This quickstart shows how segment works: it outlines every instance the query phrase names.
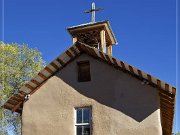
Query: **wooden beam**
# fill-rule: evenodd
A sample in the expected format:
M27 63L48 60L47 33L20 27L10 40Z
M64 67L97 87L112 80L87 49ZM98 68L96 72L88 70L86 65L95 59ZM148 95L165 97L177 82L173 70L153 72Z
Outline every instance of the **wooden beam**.
M16 97L17 96L12 96L10 99L14 100L18 102L20 102L22 100Z
M118 65L117 62L115 58L112 58L113 61L115 66L118 67L120 66Z
M175 96L176 92L176 88L172 87L172 94L174 94Z
M132 66L129 65L130 72L133 74L134 74L134 70L133 70Z
M163 112L173 115L172 116L174 115L174 111L173 111L170 109L166 107L162 106L159 108L163 111L160 112L164 113Z
M169 116L168 117L173 119L174 117L174 112L172 112L169 110L165 110L165 107L164 109L162 105L161 107L161 111L162 109L161 114L165 114Z
M22 91L19 90L18 93L22 94L22 96L26 96L26 93Z
M106 53L106 39L105 34L106 36L105 31L106 30L101 30L100 33L101 44L100 49L102 52Z
M33 79L30 81L38 86L39 85L41 84L37 81L38 80Z
M74 48L75 47L71 47L70 49L77 57L78 54Z
M50 77L46 80L44 80L41 84L32 91L31 91L30 95L31 95L35 92L42 86L44 86L42 85L46 83L48 79L50 79L52 77Z
M173 117L174 115L174 113L169 111L161 111L161 114L164 114L170 117Z
M120 62L123 70L126 70L125 65L121 60Z
M22 114L22 110L18 109L17 108L16 112Z
M162 110L161 115L166 115L168 118L173 119L174 117L174 115L173 114L168 112L163 111Z
M77 37L73 37L73 44L77 42Z
M175 101L175 99L170 97L164 94L160 93L159 94L160 98L162 98L174 103Z
M57 71L59 69L58 65L57 65L53 62L51 62L50 65L54 67L52 68L55 68Z
M170 130L170 128L166 126L163 128L163 135L171 135L172 134L172 130Z
M163 102L161 102L160 105L161 107L161 105L173 110L174 110L174 106L172 106Z
M85 33L91 31L97 30L100 31L105 29L105 26L97 26L96 28L94 27L87 27L83 29L82 28L76 29L71 29L70 32L73 36L74 35L80 33Z
M158 88L162 89L161 88L161 82L158 78L157 80L157 84Z
M44 69L50 73L51 74L55 73L53 72L47 65Z
M106 58L109 64L113 64L110 59L109 56L110 55L105 55Z
M172 122L167 121L162 125L166 128L165 129L171 130L172 128Z
M169 121L173 121L173 117L169 117L171 116L165 114L161 114L161 115L165 120L168 119Z
M175 97L170 94L164 93L160 91L159 92L160 97L161 95L167 98L173 99L175 102Z
M167 100L163 98L160 98L160 101L168 104L172 106L174 106L174 103Z
M165 122L164 126L170 125L169 128L173 125L172 124L173 121L166 118L166 124Z
M82 45L82 49L88 53L86 54L92 55L90 56L94 56L94 54L91 49L92 48L89 48L84 45Z
M48 78L40 72L38 74L42 79L46 80Z
M112 45L111 45L109 46L108 47L108 55L112 56Z
M57 60L63 67L65 65L65 61L64 63L60 58L57 58Z
M65 53L72 59L73 57L74 59L74 57L68 49Z
M159 89L158 90L159 92L164 94L172 98L175 98L175 95L168 92L162 89L157 88Z
M89 48L89 50L93 56L98 57L98 56L93 48Z
M22 101L23 99L24 101L24 96L19 95L17 94L12 95L14 96Z
M9 103L5 103L3 107L6 109L13 110L11 109L15 106Z
M12 112L15 112L20 106L23 102L22 100L21 102L20 102L15 106L14 107L12 110Z
M165 90L169 92L169 85L167 84L165 84Z
M152 83L152 80L151 75L147 74L148 81L151 83Z
M8 99L7 103L14 105L17 105L19 102L15 100L9 99Z
M105 61L106 61L106 60L102 52L99 52L101 58Z
M28 89L33 90L35 88L33 87L29 84L25 84L25 85Z
M82 50L87 52L87 49L86 44L81 44L81 48Z
M78 41L75 45L77 49L78 48L79 51L82 52L84 50L80 47L83 45L79 42Z
M142 71L138 69L137 71L140 78L143 78L142 73Z

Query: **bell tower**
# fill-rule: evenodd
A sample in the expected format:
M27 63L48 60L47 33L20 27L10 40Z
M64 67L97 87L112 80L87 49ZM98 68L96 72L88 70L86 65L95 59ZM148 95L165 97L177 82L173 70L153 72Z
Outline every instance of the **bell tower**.
M94 47L100 50L105 53L108 53L108 55L112 55L112 46L116 44L117 44L117 42L113 32L110 25L109 21L105 21L95 22L95 11L103 10L100 8L95 9L95 5L96 4L92 3L92 9L90 10L85 11L85 13L92 13L92 22L71 27L67 28L68 32L69 32L73 39L73 43L75 43L77 41L84 43L92 47Z

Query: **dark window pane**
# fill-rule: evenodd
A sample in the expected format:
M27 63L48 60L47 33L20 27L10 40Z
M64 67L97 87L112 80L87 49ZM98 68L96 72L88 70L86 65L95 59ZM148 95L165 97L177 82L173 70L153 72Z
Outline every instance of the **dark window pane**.
M76 111L77 115L76 119L77 117L76 122L77 123L82 123L82 109L77 109Z
M90 119L90 109L89 108L85 108L84 110L83 108L83 123L89 123L90 122L89 117Z
M82 134L83 130L83 127L81 126L77 126L77 130L76 128L77 132L77 135L84 135Z
M90 135L90 126L83 126L83 135Z
M82 62L78 62L78 80L81 82L90 81L91 80L90 71L90 65L89 61L80 61Z

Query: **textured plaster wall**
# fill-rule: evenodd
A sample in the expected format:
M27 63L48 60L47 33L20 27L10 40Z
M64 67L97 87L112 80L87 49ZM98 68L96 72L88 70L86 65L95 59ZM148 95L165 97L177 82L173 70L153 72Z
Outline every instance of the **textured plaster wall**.
M36 91L24 105L22 117L22 131L23 135L75 135L74 118L74 107L91 106L92 108L92 135L161 135L162 131L160 119L159 100L157 89L147 85L142 85L140 81L132 76L114 68L102 62L83 54L70 63L54 76L49 79L38 91ZM89 60L91 65L91 82L77 82L77 62L82 60Z

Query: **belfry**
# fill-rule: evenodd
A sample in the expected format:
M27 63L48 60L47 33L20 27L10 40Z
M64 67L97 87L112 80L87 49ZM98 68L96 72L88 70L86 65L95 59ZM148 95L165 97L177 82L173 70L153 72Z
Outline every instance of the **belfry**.
M90 10L84 11L87 13L92 12L92 22L80 25L67 28L67 29L72 37L73 39L73 43L75 43L77 41L84 43L92 47L94 47L100 50L105 53L107 53L112 56L112 46L118 43L111 28L109 21L105 21L95 22L95 11L98 11L102 9L100 8L95 9L95 5L96 4L92 3L92 9Z

